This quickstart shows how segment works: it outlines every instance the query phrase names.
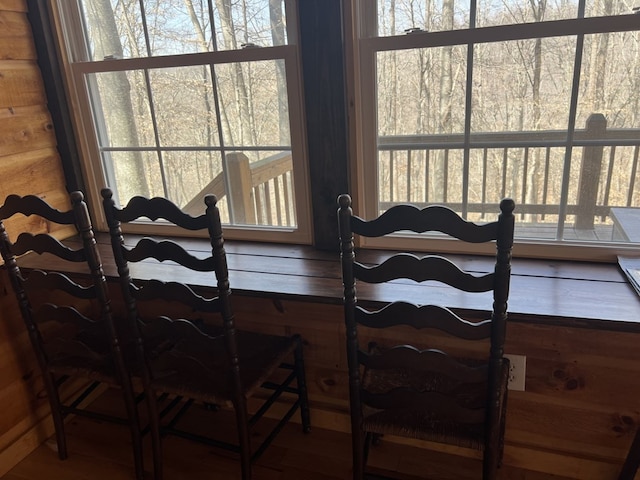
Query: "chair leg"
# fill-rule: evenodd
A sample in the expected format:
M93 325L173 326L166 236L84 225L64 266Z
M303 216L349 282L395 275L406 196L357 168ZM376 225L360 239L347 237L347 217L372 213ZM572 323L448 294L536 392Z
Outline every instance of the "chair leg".
M250 480L252 475L251 470L251 451L249 427L246 404L246 399L242 396L235 404L236 420L238 432L239 446L242 480Z
M152 449L154 476L154 480L162 480L163 476L162 444L160 424L160 417L156 394L151 388L145 387L149 426L152 444Z
M142 442L142 437L138 412L134 397L133 390L130 380L127 378L122 381L123 396L128 416L133 449L135 474L137 480L144 480L144 468Z
M306 376L304 364L302 340L300 336L296 336L295 361L295 365L297 380L298 392L300 403L301 420L304 433L309 433L311 429L310 420L310 413L306 381Z
M353 480L364 480L365 463L364 452L364 440L362 432L358 430L354 431L352 427L352 444L353 466Z
M640 465L640 428L636 433L633 441L631 445L624 463L619 475L618 480L633 480Z
M364 440L363 453L363 470L364 468L366 471L366 466L370 449L372 442L373 437L376 435L369 432L366 432Z
M43 379L49 400L55 431L58 455L61 460L64 460L68 458L68 453L66 441L65 428L60 399L53 375L51 373L45 372Z
M499 451L500 447L493 442L485 445L485 449L483 455L483 469L482 480L497 480L497 475L499 463Z

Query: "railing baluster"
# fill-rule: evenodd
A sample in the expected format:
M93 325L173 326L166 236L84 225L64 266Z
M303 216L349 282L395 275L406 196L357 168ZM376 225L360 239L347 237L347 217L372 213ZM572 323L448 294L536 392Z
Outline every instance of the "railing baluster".
M528 166L529 160L529 148L525 146L524 153L524 157L522 179L522 186L521 205L526 205L527 185ZM525 216L524 211L520 215L521 220L524 220Z
M542 204L546 206L548 196L549 180L550 161L550 157L551 147L546 147L545 156L545 161L544 178L542 196ZM541 220L545 220L545 213L543 212L541 216Z
M293 197L294 188L293 187L293 179L292 172L288 172L289 192L289 194L291 198L291 203L292 207L291 212L291 220L293 225L297 225L297 212L295 208L292 208L296 206L295 205Z
M262 225L266 224L265 220L264 207L264 200L263 184L254 187L256 210L257 222Z
M448 184L449 162L449 149L447 148L444 152L443 178L443 201L445 204L448 200Z
M407 186L406 184L407 190L407 200L410 204L411 200L411 180L413 175L412 174L412 150L407 150Z
M283 184L283 193L285 205L285 212L286 226L293 226L291 222L291 207L292 203L290 199L291 192L289 186L289 180L290 176L289 172L285 172L282 176Z
M266 209L266 215L267 225L272 225L273 219L272 214L272 207L270 181L264 183L265 200L264 204Z
M502 183L501 198L504 198L506 194L507 170L508 156L508 149L506 146L503 150L502 173Z
M281 178L280 176L273 179L274 187L274 194L276 209L276 215L277 221L276 225L282 226L282 210L281 203L280 186L279 186Z
M627 199L627 205L628 207L632 205L634 189L635 189L635 183L637 171L639 154L639 147L635 145L634 151L634 155L632 168L631 179Z
M394 188L394 166L395 160L394 151L390 151L389 154L389 174L390 196L390 200L392 203L395 201Z
M488 171L487 173L488 167L488 149L484 147L483 151L482 172L482 181L481 204L482 202L481 212L482 218L486 217L485 216L486 210L484 206L487 201L487 177Z
M424 199L425 203L429 203L429 194L430 172L430 151L429 149L425 149L425 190Z
M615 157L616 147L615 145L611 147L610 152L609 159L609 163L607 171L607 176L605 180L605 189L604 194L603 205L608 205L611 185L614 168L615 162ZM603 222L607 216L603 216L601 218Z

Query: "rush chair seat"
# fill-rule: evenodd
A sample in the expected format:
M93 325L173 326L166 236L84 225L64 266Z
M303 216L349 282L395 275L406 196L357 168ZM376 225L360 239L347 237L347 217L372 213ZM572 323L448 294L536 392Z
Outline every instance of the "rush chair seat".
M353 215L350 196L340 195L338 211L348 360L354 479L361 480L364 476L370 443L384 434L413 438L483 450L483 480L495 480L502 455L507 397L508 361L503 355L506 327L511 255L514 230L514 202L508 198L501 202L498 220L482 225L467 222L452 210L441 206L429 206L423 209L406 204L392 207L375 220L367 221ZM354 234L366 237L381 237L400 231L411 231L419 234L431 231L443 233L461 241L479 243L495 241L497 250L494 271L483 275L474 275L463 270L444 256L426 255L421 258L409 253L395 253L382 263L373 266L356 261L354 249ZM396 281L407 278L416 282L437 281L464 292L493 292L492 318L482 321L463 318L446 307L432 304L416 305L402 299L391 302L374 302L375 308L364 308L356 295L356 282L378 284ZM384 330L409 325L417 330L428 329L427 333L416 335L418 340L430 344L436 340L433 328L448 336L459 337L459 343L484 341L474 352L485 352L484 357L460 358L435 348L422 349L411 345L384 345ZM359 335L378 339L362 347Z
M66 459L68 455L65 432L64 419L68 414L83 415L100 420L129 425L131 434L136 478L142 480L144 476L140 425L131 382L113 319L107 287L87 208L81 192L73 192L70 196L72 209L64 212L54 209L38 197L10 195L0 209L0 250L41 371L51 409L60 459ZM81 239L63 243L50 234L21 232L15 241L11 240L4 221L18 214L39 216L52 229L53 224L66 225L76 229ZM83 408L81 404L102 383L121 388L128 418L117 418ZM90 385L79 395L65 404L61 399L59 389L64 383L79 377ZM43 270L20 269L24 254L44 255L50 268ZM86 265L86 269L78 283L55 269L71 262Z
M310 427L301 338L297 335L286 337L236 330L230 295L228 271L217 199L212 195L205 196L206 212L198 217L187 215L167 199L135 197L122 209L116 207L111 190L103 189L103 203L123 293L129 312L129 321L138 336L139 360L145 367L142 377L149 408L156 480L162 479L162 435L172 434L239 453L243 479L251 479L251 464L265 449L299 407L301 411L303 430L308 433ZM173 240L144 238L127 246L121 226L142 217L155 221L161 219L190 231L208 231L212 250L198 259ZM156 279L143 281L134 279L129 269L131 264L145 260L153 262L170 260L193 272L214 273L210 277L210 287L217 286L215 296L180 282ZM208 434L216 431L215 413L211 417L211 423L203 433L181 425L184 413L197 401L209 406L234 405L238 442L215 438ZM251 446L251 429L283 392L296 394L293 404L256 449ZM259 391L270 392L256 412L251 417L247 410L247 401ZM173 401L159 413L158 396L167 396ZM182 405L176 414L162 424L160 419L178 405ZM293 357L293 364L284 363L285 359Z

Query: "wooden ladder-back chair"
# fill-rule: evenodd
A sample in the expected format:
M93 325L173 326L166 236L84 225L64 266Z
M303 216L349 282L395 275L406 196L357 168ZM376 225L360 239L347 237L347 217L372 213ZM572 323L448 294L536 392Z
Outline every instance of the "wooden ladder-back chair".
M497 221L481 225L468 222L446 207L432 206L420 209L410 205L400 205L391 208L375 220L366 221L352 214L350 196L342 194L339 198L339 220L348 362L354 479L363 479L370 440L384 434L396 435L478 449L483 449L483 480L495 479L502 456L509 362L503 356L506 328L511 253L514 229L514 202L508 198L500 203L501 212ZM381 237L398 231L441 232L462 241L477 243L496 241L497 251L494 271L477 277L462 270L446 257L430 255L421 258L409 253L396 253L379 265L368 266L355 260L353 233L366 237ZM415 305L400 299L390 303L375 302L376 310L362 308L356 297L356 279L362 282L378 284L406 278L418 282L436 280L466 292L493 292L493 310L491 319L477 322L466 320L445 307L437 305ZM487 345L486 358L464 359L451 356L440 350L432 349L421 350L411 345L359 347L358 325L373 336L382 328L406 325L419 329L438 329L446 334L470 341L483 340Z
M169 433L239 453L243 480L251 478L251 464L265 449L299 407L301 411L303 429L306 433L310 428L301 338L297 335L285 337L236 330L231 303L227 263L216 196L205 196L206 212L198 217L187 215L167 199L134 197L124 209L116 208L110 189L103 189L103 202L124 297L129 309L130 322L138 328L140 357L147 367L143 375L150 410L156 479L162 478L162 458L161 435ZM156 221L162 219L189 231L206 230L210 235L211 253L204 258L196 258L173 240L144 238L133 245L125 245L121 224L131 222L143 217ZM157 280L133 280L128 264L146 259L171 260L194 272L214 272L210 279L211 287L217 286L216 297L201 295L185 283ZM208 405L234 405L238 442L216 439L207 434L216 430L215 424L204 433L195 433L190 429L179 428L178 422L195 400ZM251 447L250 430L284 391L298 395L291 406L256 450ZM157 395L173 395L170 407L184 400L177 414L161 427ZM247 400L262 388L270 393L252 417L247 412ZM157 308L158 301L166 301L166 311L143 313L143 306ZM285 369L284 380L276 384L274 375L281 368ZM292 355L294 364L282 363ZM216 314L218 318L212 318L207 314Z
M128 425L131 432L136 478L142 480L144 475L140 425L131 382L120 343L113 320L107 286L88 211L81 192L73 192L70 196L72 209L64 212L54 209L38 197L10 195L0 209L0 248L43 378L54 423L59 457L64 460L68 455L63 418L69 414L83 415L102 421L108 421ZM62 242L50 235L23 232L12 242L3 222L16 214L40 216L49 225L54 224L76 226L80 239ZM121 388L128 419L119 418L82 408L82 404L101 382ZM67 379L85 378L89 385L82 393L65 404L60 397L59 388ZM20 268L24 253L43 255L50 266L47 270ZM70 262L86 263L87 272L79 276L78 283L55 269Z

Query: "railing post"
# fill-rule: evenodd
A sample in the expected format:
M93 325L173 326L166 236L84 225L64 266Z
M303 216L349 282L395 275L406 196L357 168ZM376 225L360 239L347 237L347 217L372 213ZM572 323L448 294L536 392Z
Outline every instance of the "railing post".
M256 224L256 214L254 206L252 176L248 157L242 153L226 153L226 165L229 182L229 192L227 192L227 196L230 207L233 214L234 223L239 224Z
M600 176L602 164L603 146L584 146L583 151L582 162L579 182L578 197L575 226L576 229L592 230L594 226L595 209L597 200L598 187L600 182ZM594 113L589 116L586 123L585 138L590 140L597 139L603 139L605 134L607 121L604 115L599 113Z

